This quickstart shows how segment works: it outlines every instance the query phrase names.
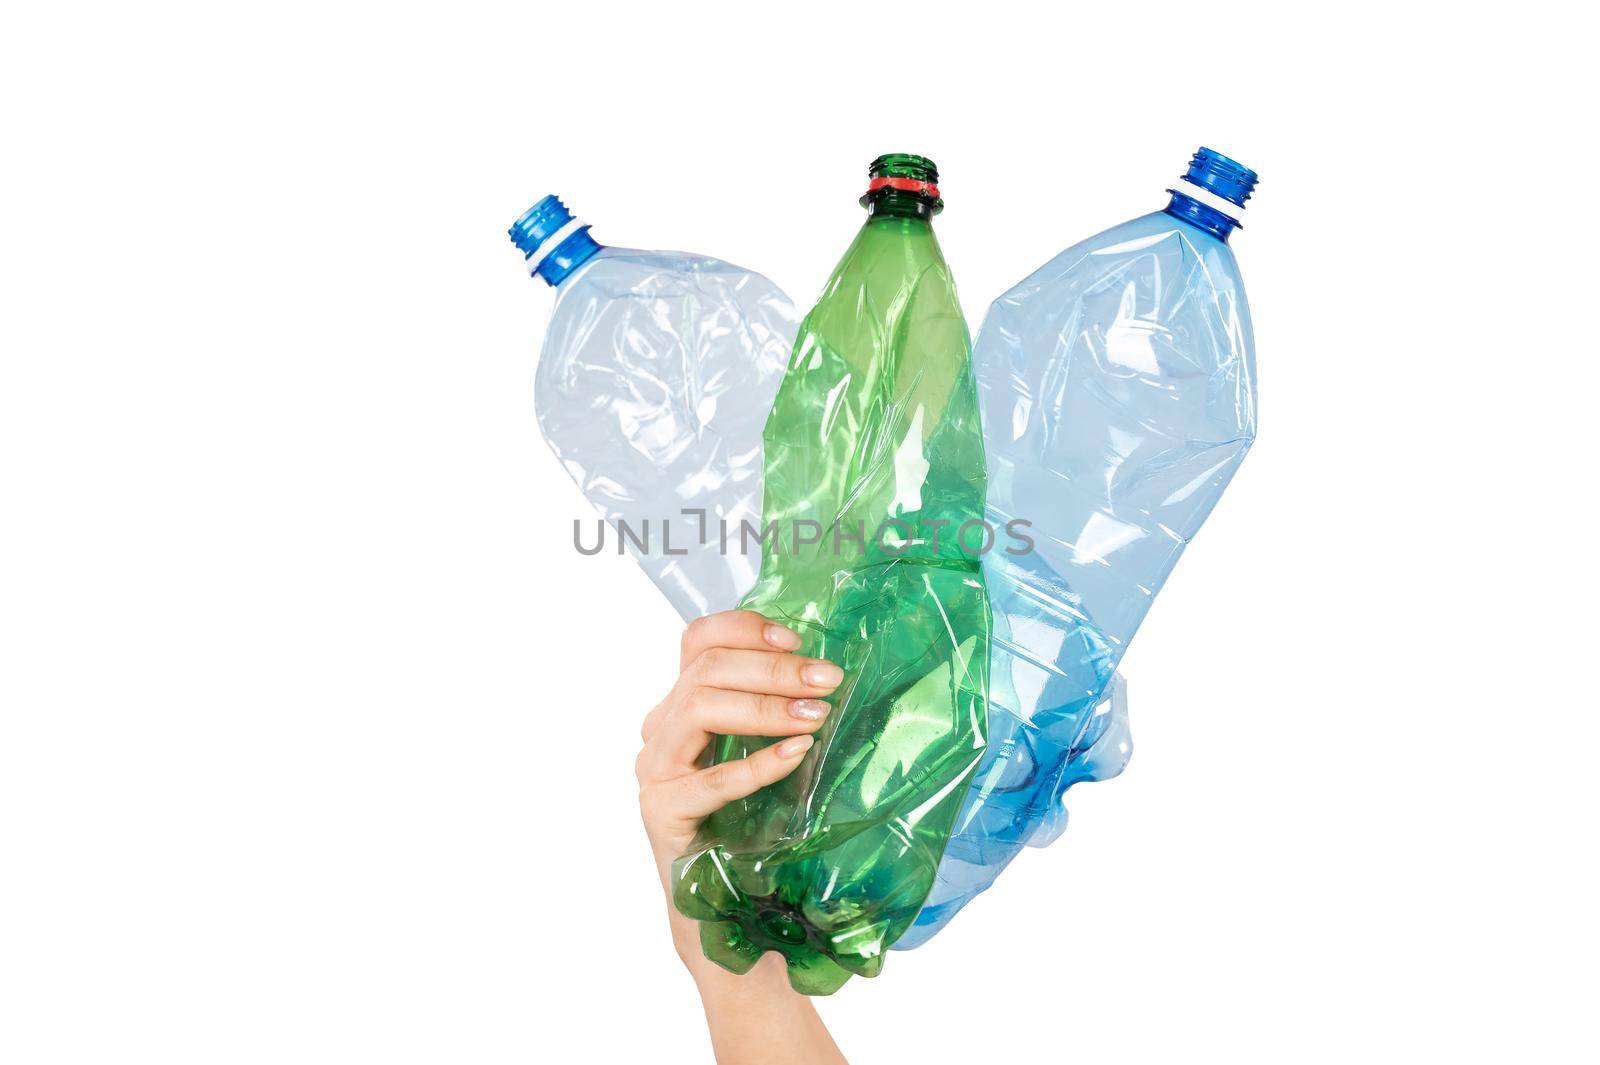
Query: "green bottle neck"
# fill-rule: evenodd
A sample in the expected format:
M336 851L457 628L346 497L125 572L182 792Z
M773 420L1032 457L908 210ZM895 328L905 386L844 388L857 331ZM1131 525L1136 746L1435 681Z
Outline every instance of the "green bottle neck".
M868 169L869 184L867 192L859 201L869 212L869 219L889 218L927 222L943 208L943 202L939 195L937 169L931 159L910 153L889 153L876 158Z
M933 204L923 197L890 189L880 189L865 198L869 221L880 219L895 219L916 221L930 227L935 212Z

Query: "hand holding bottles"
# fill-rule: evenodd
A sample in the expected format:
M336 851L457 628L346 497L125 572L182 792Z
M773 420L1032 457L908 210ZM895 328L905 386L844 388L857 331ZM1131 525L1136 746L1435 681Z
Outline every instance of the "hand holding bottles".
M564 465L606 517L645 531L634 554L683 616L692 618L741 600L747 609L692 628L683 681L648 721L640 770L653 842L679 912L698 921L704 955L739 973L776 950L797 990L828 994L852 975L876 975L888 948L921 944L990 883L1023 846L1049 843L1065 824L1062 795L1073 783L1115 776L1131 753L1118 662L1157 592L1238 467L1255 434L1254 358L1248 310L1228 241L1256 174L1222 155L1202 148L1166 208L1074 245L994 302L974 350L930 220L943 208L932 163L911 154L879 157L862 203L870 214L795 338L793 307L762 277L705 257L601 248L552 196L535 205L511 230L532 271L558 289L539 373L539 424ZM674 550L660 523L698 512L700 540ZM994 530L1029 529L1026 551L994 550ZM800 672L798 652L839 663L828 677ZM785 673L816 688L798 696L782 686ZM693 761L709 745L711 767Z
M663 870L688 847L701 821L719 808L791 773L831 709L824 700L843 677L837 665L795 654L802 641L795 632L751 610L735 610L701 617L686 628L680 650L680 674L670 693L648 713L641 730L644 746L636 762L646 828ZM718 735L788 737L743 759L704 767L702 754Z
M648 714L642 730L643 746L636 760L641 814L665 888L671 861L688 846L701 819L710 809L793 772L828 706L808 697L830 689L807 682L807 669L817 664L791 653L800 640L793 632L751 611L732 611L704 617L690 625L681 644L680 673L669 694ZM844 1065L844 1059L809 1000L791 989L781 959L774 957L744 976L735 976L704 958L694 922L678 914L669 903L667 909L674 945L698 988L718 1060L776 1065ZM713 732L753 732L789 738L747 760L705 769L700 757Z

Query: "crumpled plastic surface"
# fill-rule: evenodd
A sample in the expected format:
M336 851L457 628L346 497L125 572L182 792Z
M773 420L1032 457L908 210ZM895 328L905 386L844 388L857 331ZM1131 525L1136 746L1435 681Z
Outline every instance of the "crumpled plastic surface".
M991 523L1028 519L1037 548L1026 556L990 552L983 562L995 609L996 649L992 664L989 744L926 906L900 948L923 943L998 875L1023 847L1053 841L1064 825L1063 793L1076 782L1116 775L1131 752L1120 683L1107 690L1123 652L1185 547L1207 517L1252 444L1256 429L1256 382L1250 318L1235 259L1226 242L1160 211L1131 221L1067 249L993 303L973 349L983 409Z
M853 975L877 975L887 948L911 925L929 891L983 743L991 613L976 551L964 546L959 529L983 520L985 465L967 330L949 273L923 207L923 215L873 214L854 241L807 319L766 428L763 517L780 539L744 605L785 623L802 637L800 653L835 661L845 672L814 745L791 775L712 814L673 871L674 900L681 913L699 921L705 956L736 972L745 972L768 950L785 955L791 984L805 994L828 994ZM713 762L738 760L775 741L728 735L715 744Z
M741 521L758 522L761 494L761 432L796 336L798 313L783 292L761 275L713 258L694 254L604 247L559 284L536 376L536 410L542 433L560 461L674 608L686 619L733 607L754 582L760 566L760 546L745 548L738 535ZM598 534L578 537L587 548L604 541Z

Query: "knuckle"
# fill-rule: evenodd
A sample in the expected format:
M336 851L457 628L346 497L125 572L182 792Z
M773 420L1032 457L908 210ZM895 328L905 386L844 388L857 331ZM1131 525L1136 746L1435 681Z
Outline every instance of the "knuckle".
M764 735L773 727L774 717L772 713L773 697L759 694L746 694L742 700L740 706L740 716L749 735Z
M729 766L733 763L721 763L707 769L699 778L702 789L707 793L714 796L721 795L730 789L733 783Z
M705 716L710 707L711 701L710 689L696 685L687 689L678 702L677 709L680 716L696 719Z
M694 676L703 679L713 675L723 668L727 662L727 653L725 649L714 647L705 650L698 655L694 663Z
M788 699L780 696L769 695L762 697L758 713L765 720L783 723L785 725L792 723L787 710Z

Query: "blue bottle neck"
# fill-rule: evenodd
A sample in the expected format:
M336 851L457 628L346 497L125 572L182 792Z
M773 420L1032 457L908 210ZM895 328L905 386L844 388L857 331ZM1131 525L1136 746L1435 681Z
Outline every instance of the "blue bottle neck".
M1226 243L1232 230L1243 227L1238 220L1178 190L1168 189L1173 197L1163 212L1190 224Z
M589 227L586 225L569 236L537 263L530 273L543 279L552 287L559 285L575 270L597 254L603 247L590 236Z
M559 197L552 194L543 197L517 219L509 229L508 235L515 246L523 253L530 272L540 277L552 286L558 285L580 266L596 255L602 248L589 234L589 225L574 217Z

